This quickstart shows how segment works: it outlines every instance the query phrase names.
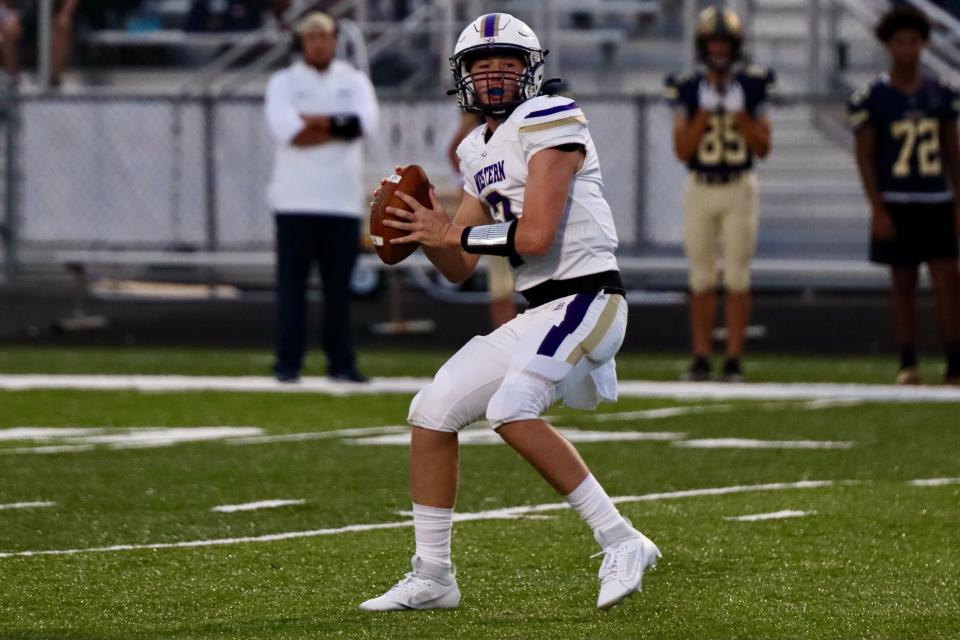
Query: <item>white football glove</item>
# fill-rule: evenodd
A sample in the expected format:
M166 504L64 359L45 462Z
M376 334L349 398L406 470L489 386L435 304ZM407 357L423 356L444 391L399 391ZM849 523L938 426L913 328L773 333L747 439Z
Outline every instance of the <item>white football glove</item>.
M698 90L698 100L700 109L709 112L716 112L720 106L721 101L721 97L716 87L704 78L700 82Z
M720 99L721 105L726 113L736 114L744 110L745 106L745 98L742 86L738 81L734 80L726 85L723 93Z

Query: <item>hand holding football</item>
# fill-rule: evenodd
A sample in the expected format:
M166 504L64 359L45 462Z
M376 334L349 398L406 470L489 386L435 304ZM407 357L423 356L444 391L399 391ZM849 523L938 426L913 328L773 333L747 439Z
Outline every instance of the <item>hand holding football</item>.
M387 207L408 211L412 211L411 207L394 193L399 191L410 195L425 207L431 208L430 190L432 185L420 165L410 165L398 170L395 174L388 177L374 195L370 211L370 229L371 239L379 257L388 265L397 264L415 251L420 244L416 242L393 244L391 240L409 235L409 231L385 225L384 221L389 219L397 221L402 220L386 211Z

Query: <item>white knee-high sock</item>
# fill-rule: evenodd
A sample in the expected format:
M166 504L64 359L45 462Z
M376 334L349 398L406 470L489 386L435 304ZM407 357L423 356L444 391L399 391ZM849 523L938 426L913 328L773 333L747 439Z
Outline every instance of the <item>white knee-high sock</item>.
M574 508L587 524L595 532L615 526L625 521L605 491L592 474L589 474L576 489L565 497L566 501Z
M452 566L451 557L451 539L453 512L452 508L440 508L421 505L413 503L413 512L416 549L415 553L426 561L448 567Z

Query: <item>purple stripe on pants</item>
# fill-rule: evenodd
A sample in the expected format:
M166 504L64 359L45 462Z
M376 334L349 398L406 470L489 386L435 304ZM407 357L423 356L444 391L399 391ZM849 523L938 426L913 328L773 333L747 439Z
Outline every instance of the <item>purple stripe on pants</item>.
M587 293L576 294L574 299L568 305L564 317L560 324L553 326L548 332L537 351L537 355L554 356L564 339L576 330L582 322L589 307L595 298L595 294Z

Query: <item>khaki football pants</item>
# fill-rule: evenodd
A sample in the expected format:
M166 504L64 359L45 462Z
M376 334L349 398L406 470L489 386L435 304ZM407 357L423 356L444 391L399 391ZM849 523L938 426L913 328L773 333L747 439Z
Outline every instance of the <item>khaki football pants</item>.
M692 172L687 175L684 186L684 248L689 261L688 281L691 292L700 293L714 289L718 284L717 257L719 244L723 257L723 283L726 290L732 292L742 292L750 289L749 263L755 251L758 225L758 204L757 181L755 172L746 172L727 184L709 184L698 181Z
M499 256L489 255L484 257L487 262L488 274L488 290L491 300L512 296L515 291L513 273L507 258Z

